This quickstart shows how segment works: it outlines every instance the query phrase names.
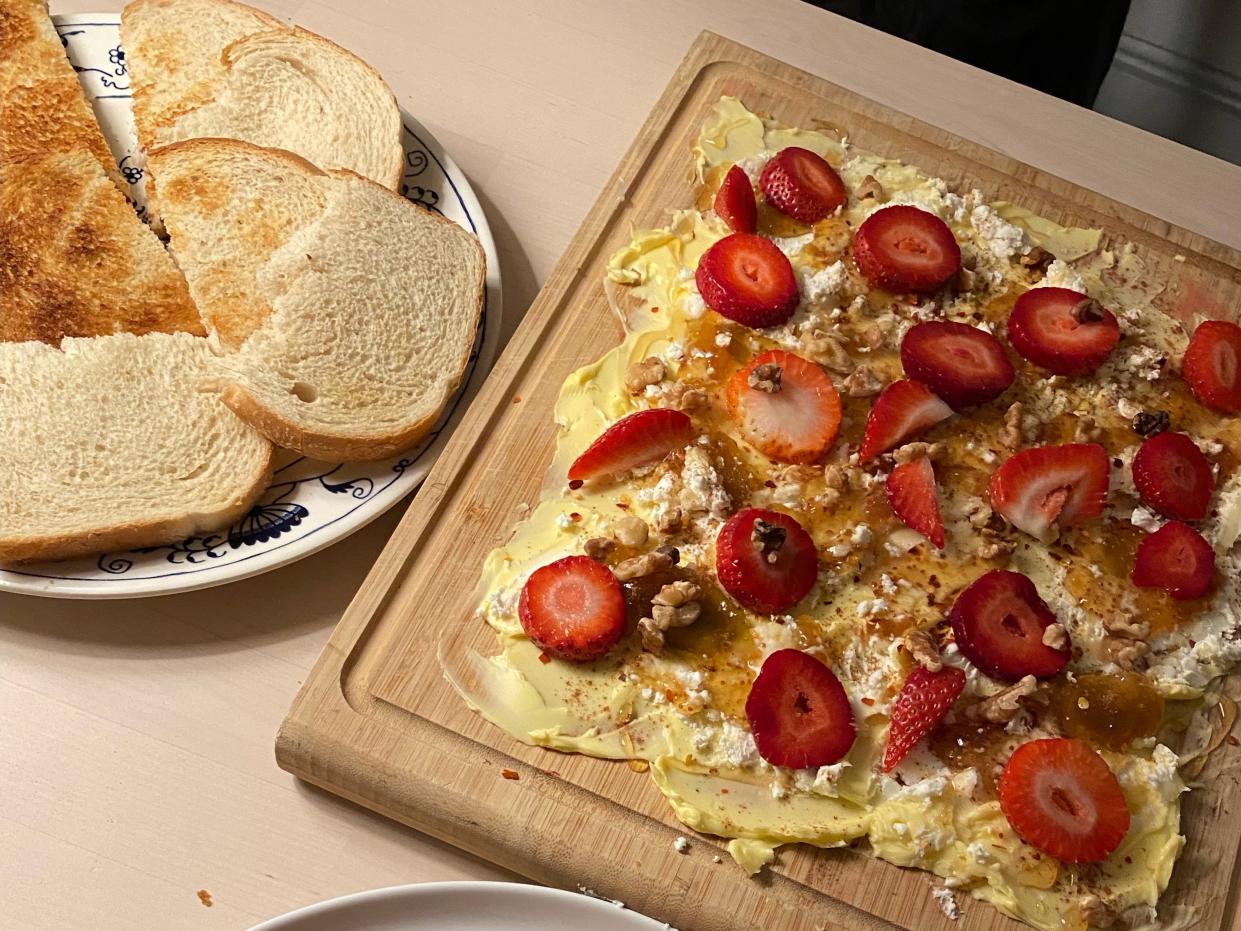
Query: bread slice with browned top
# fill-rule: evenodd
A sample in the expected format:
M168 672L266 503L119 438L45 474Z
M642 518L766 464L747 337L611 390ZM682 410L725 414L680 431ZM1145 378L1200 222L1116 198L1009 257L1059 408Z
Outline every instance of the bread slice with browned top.
M465 371L483 301L485 258L477 237L453 223L348 170L323 172L296 155L232 140L182 141L149 154L172 245L204 317L220 336L219 383L225 402L276 444L325 460L383 459L417 442L430 431Z
M403 165L400 113L390 88L370 65L331 41L233 0L136 0L123 10L121 31L134 93L134 111L140 143L149 151L166 144L198 137L233 138L297 153L323 169L346 168L394 190L399 186Z
M212 363L206 339L183 333L138 335L124 334L63 341L61 350L36 342L0 344L0 542L0 562L51 559L168 543L227 525L242 515L267 485L273 461L273 446L224 406L215 394L198 390Z
M117 168L42 0L0 0L0 341L38 340L55 344L65 336L89 336L118 332L205 332L180 271L153 232L145 226L119 188Z

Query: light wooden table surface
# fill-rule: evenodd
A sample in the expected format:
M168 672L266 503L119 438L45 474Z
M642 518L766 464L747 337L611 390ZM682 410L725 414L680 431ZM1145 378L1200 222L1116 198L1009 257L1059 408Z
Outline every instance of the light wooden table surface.
M386 884L463 878L512 879L505 872L298 783L275 767L272 750L274 732L329 632L399 518L400 508L346 541L297 565L224 588L161 599L93 604L0 595L0 926L7 928L242 928L263 918L330 896ZM393 0L272 0L260 4L356 51L384 73L402 105L428 126L473 180L498 243L505 285L507 334L522 314L698 30L711 28L889 105L1241 249L1241 169L844 21L793 0L432 0L404 3ZM105 0L53 1L54 13L117 8ZM204 908L197 891L208 890L214 905Z

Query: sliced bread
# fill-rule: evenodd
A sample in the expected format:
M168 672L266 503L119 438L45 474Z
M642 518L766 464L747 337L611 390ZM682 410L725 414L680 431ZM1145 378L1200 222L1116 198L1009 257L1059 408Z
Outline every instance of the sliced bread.
M477 238L455 224L350 171L323 172L296 155L232 140L198 139L155 150L149 155L172 245L206 322L230 326L231 341L222 340L218 383L226 403L276 444L325 460L385 459L428 434L465 371L483 301L485 258Z
M51 559L168 543L224 526L241 516L267 485L274 457L271 445L224 406L214 394L197 390L212 362L206 339L185 334L120 334L90 339L65 339L60 350L37 342L0 344L0 478L0 562Z
M89 336L118 332L183 332L205 333L180 271L153 232L146 227L114 182L117 169L42 0L0 0L0 341L39 340L54 344L66 336Z
M394 190L399 187L403 166L400 114L393 93L375 70L352 53L318 35L284 23L263 12L230 0L136 0L123 10L121 31L134 93L134 110L140 143L149 151L172 142L199 137L233 138L298 153L323 169L346 168Z

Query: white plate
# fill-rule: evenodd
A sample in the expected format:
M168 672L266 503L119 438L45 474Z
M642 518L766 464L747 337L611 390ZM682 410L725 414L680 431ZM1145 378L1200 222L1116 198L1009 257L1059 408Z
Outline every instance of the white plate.
M609 902L558 890L516 883L470 882L444 882L390 887L349 895L303 908L255 926L251 931L584 931L667 931L668 926Z
M403 113L406 166L402 193L478 234L485 251L488 269L485 303L465 381L430 437L401 456L378 463L350 464L318 462L287 453L281 455L272 483L252 510L236 524L217 533L165 546L0 570L0 590L62 598L127 598L189 591L249 577L301 559L353 533L400 501L420 484L494 360L500 330L501 288L498 258L484 214L465 177L430 134L413 118ZM134 132L127 69L119 39L119 17L115 14L76 14L53 18L129 187L129 194L142 210L145 203L145 170Z

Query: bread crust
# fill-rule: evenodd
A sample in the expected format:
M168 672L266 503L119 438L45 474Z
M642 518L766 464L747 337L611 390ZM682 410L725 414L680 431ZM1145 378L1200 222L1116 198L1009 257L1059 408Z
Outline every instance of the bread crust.
M0 537L0 564L18 564L66 559L112 551L121 551L178 542L192 536L228 526L246 513L269 486L273 472L276 450L270 446L263 466L225 509L213 514L194 514L176 518L136 522L74 534L63 534L46 536Z

